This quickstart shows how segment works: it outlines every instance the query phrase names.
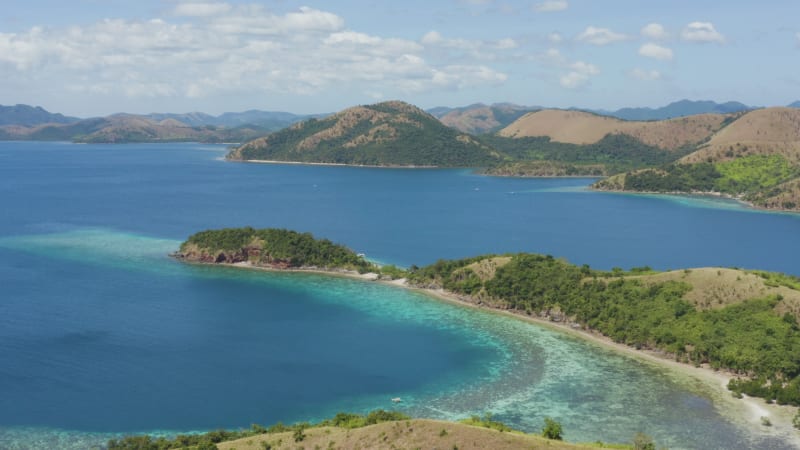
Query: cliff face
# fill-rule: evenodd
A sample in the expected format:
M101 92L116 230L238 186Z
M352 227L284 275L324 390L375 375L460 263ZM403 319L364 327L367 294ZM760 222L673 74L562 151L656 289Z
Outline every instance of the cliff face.
M301 122L283 130L249 142L233 150L227 157L233 160L266 160L384 166L418 166L473 167L489 165L501 159L497 152L468 135L446 127L433 116L410 104L398 101L391 101L370 105L352 107L321 120L313 119Z

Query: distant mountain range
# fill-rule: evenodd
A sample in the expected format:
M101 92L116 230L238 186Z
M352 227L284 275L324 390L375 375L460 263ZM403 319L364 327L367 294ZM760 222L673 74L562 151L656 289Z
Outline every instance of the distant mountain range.
M795 108L800 108L800 100L794 102L787 106Z
M80 120L79 118L69 117L56 113L51 113L38 106L35 107L23 104L19 104L14 106L6 106L0 105L0 126L7 125L32 126L49 123L60 124L67 124L76 122Z
M273 112L253 110L237 113L225 113L219 116L214 116L200 112L179 114L167 113L154 113L145 115L125 114L115 114L107 117L83 119L51 113L42 108L25 105L7 106L0 105L0 140L66 140L80 142L158 142L181 141L220 142L242 142L291 125L305 119L325 115L300 115L284 112Z
M593 112L614 117L625 120L639 121L662 120L693 115L710 113L723 114L734 113L753 109L757 109L739 102L732 101L724 103L717 103L713 101L702 101L680 100L659 108L624 108L614 111L594 110Z

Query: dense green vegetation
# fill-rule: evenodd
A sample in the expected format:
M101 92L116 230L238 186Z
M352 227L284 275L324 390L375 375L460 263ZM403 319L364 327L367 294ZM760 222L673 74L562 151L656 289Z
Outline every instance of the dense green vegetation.
M258 435L288 432L294 432L295 442L301 442L306 429L317 427L330 426L350 429L363 427L389 421L407 420L411 418L401 413L381 410L377 410L364 415L345 413L339 413L335 417L316 424L310 424L306 422L289 425L285 425L280 422L269 427L253 424L250 429L230 431L226 430L216 430L202 434L188 435L179 435L171 439L163 438L153 438L147 435L139 436L131 436L120 439L109 440L108 450L156 450L179 449L190 447L198 449L215 449L217 443Z
M249 227L202 231L190 236L181 246L179 256L189 260L208 262L224 262L229 263L247 261L263 265L278 265L289 268L298 267L342 268L364 272L375 268L372 264L349 249L326 239L315 239L312 234L282 229L256 229Z
M755 299L714 310L699 311L682 297L692 287L680 282L647 283L626 277L626 273L618 269L610 272L595 271L585 265L580 267L552 257L530 254L517 254L507 263L497 268L493 277L483 280L469 265L492 256L440 262L408 273L409 282L422 286L439 286L456 293L470 295L502 307L561 320L569 318L585 327L599 331L616 341L640 348L659 349L675 355L676 359L696 364L707 363L712 367L729 369L744 376L744 381L732 381L730 389L794 405L800 405L800 330L793 315L778 315L774 309L779 299L774 297ZM775 282L790 286L791 277L776 276ZM645 267L635 273L646 273Z
M750 155L729 161L713 163L706 162L694 164L671 164L658 169L648 169L626 174L623 189L632 191L655 192L719 192L734 195L743 195L747 199L756 199L761 193L800 176L800 168L793 166L781 155ZM599 186L603 186L602 181Z
M573 164L564 162L545 160L528 160L504 163L488 168L484 174L496 176L539 177L582 176L596 177L608 175L607 168L602 164Z
M674 161L688 153L689 149L671 152L646 144L627 134L609 134L596 143L585 145L570 144L551 141L549 137L535 137L513 138L492 135L480 136L483 142L496 149L515 161L550 161L567 163L579 170L589 165L603 164L606 174L618 173L645 167L658 166ZM496 170L501 170L504 164L500 164ZM586 175L586 173L576 173L576 175Z
M345 121L341 114L322 119L310 119L299 125L276 132L264 138L241 146L228 156L233 159L252 160L271 160L332 163L382 166L405 165L449 167L480 167L493 164L501 158L490 148L464 134L445 126L432 116L408 105L397 106L397 101L362 107L386 116L367 115L351 122L349 118ZM305 140L319 133L324 134L324 138L316 139L311 147L299 145Z

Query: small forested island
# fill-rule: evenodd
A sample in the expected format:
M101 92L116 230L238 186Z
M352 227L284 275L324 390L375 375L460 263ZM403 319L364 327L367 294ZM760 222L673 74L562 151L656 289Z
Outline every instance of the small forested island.
M579 266L548 255L525 254L486 255L457 260L441 260L429 266L403 269L392 266L377 266L345 247L306 233L277 229L257 230L249 227L206 231L195 234L182 244L175 256L183 260L216 264L239 264L276 269L306 269L358 273L374 272L377 279L403 279L406 286L447 294L457 300L569 325L573 328L603 335L616 342L681 362L729 372L732 376L728 387L736 394L746 394L785 404L800 406L800 278L777 273L725 268L699 268L660 272L644 267L624 271L618 268L608 271L594 270L587 265Z
M354 271L361 273L378 268L376 266L346 247L334 243L326 239L315 239L312 234L274 228L262 229L244 227L202 231L189 237L172 256L189 262L224 264L245 264L256 267L276 269L294 269Z

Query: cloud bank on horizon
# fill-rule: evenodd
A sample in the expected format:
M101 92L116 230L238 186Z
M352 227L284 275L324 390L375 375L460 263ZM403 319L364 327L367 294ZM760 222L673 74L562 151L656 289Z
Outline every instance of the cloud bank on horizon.
M662 2L574 0L517 1L487 0L450 0L434 3L415 0L384 6L355 1L315 2L241 0L147 0L131 11L119 5L103 10L93 1L78 0L58 9L54 0L32 0L8 8L6 19L0 19L0 104L33 103L55 111L86 116L123 111L136 112L201 110L214 113L257 108L298 112L329 112L354 104L398 97L424 107L507 101L530 105L604 107L659 105L682 97L738 100L753 104L785 104L800 98L800 25L795 24L800 5L774 0L755 5L733 0L722 11L707 0Z

